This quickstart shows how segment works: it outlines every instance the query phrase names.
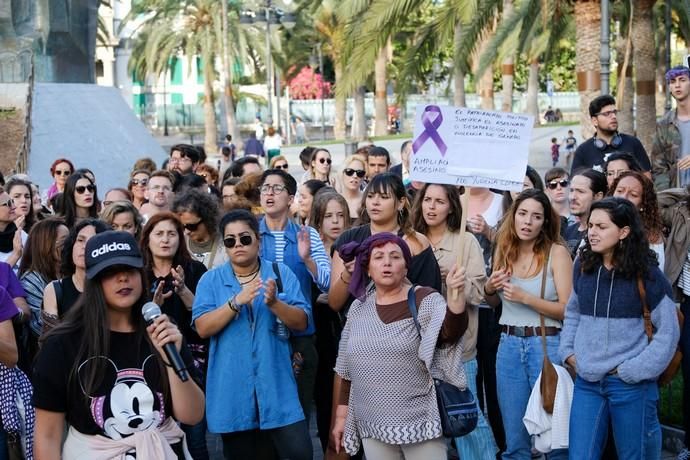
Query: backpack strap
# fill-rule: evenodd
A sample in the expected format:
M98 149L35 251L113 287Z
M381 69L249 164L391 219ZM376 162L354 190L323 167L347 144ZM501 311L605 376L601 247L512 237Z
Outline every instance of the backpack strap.
M637 285L640 298L642 306L642 310L644 323L645 332L648 338L648 341L651 341L653 337L653 326L651 318L651 313L649 307L647 303L646 295L646 291L643 278L638 274L637 281Z
M273 270L274 271L276 275L276 280L277 290L278 294L283 292L283 285L279 267L277 262L273 262L272 264Z
M417 285L413 284L410 288L408 292L408 308L415 323L417 330L421 335L420 325L417 318L418 312L417 308L416 301L415 293Z

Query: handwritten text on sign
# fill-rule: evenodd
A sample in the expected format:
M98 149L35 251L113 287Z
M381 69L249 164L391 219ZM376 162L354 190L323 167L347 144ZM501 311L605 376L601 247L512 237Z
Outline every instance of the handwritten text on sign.
M410 172L412 180L424 182L485 187L521 191L528 159L530 140L534 117L528 115L464 108L430 105L419 105L416 109L413 149L413 154L410 159Z

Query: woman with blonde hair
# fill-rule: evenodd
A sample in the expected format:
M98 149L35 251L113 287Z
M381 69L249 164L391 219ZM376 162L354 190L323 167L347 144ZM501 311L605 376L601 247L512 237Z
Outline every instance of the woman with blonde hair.
M286 171L287 171L289 167L287 158L283 155L279 155L274 157L270 160L269 167L269 169L282 169Z
M143 218L133 203L126 201L115 201L108 205L101 211L100 218L104 221L114 230L127 232L133 235L138 242L143 225Z
M360 155L356 154L346 158L338 181L336 189L343 195L348 204L351 218L354 220L358 218L360 211L363 193L362 188L363 181L367 174L366 167L366 159Z

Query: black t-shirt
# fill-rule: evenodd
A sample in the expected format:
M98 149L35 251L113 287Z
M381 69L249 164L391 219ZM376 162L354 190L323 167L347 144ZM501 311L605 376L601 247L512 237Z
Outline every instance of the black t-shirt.
M61 319L77 301L82 293L76 288L71 276L53 281L52 283L56 298L56 302L58 311L58 315Z
M192 312L186 308L182 300L175 292L165 300L161 308L162 312L170 317L178 326L192 353L197 368L204 376L208 355L208 339L201 338L191 325L192 317ZM195 260L193 260L183 266L185 284L190 291L195 294L198 283L201 277L207 270L204 264ZM153 282L150 290L152 296L158 283L161 282L167 283L164 293L169 290L168 286L172 286L172 275L168 274L166 277L156 279L151 271L148 271L147 275Z
M651 164L646 151L640 141L635 137L620 133L622 143L617 148L609 144L601 151L594 143L594 137L587 140L578 146L575 152L573 162L571 169L571 177L575 171L584 168L593 168L599 166L602 173L606 155L615 152L629 152L634 156L644 171L651 171Z
M433 252L433 250L430 246L418 254L412 257L411 264L408 270L407 278L415 285L430 287L442 293L442 280L439 267ZM347 230L339 236L332 246L332 252L337 250L343 245L352 241L362 242L371 236L371 227L367 224ZM354 300L354 296L349 296L346 306L347 308Z
M582 240L586 235L586 230L579 230L580 225L579 221L569 225L565 231L564 238L569 249L572 257L574 259L580 246Z
M172 416L172 402L166 398L155 351L142 336L142 341L136 341L136 333L123 333L110 331L110 352L108 358L96 356L76 363L82 332L49 336L37 356L34 367L33 380L34 389L33 402L36 408L65 414L67 423L81 433L89 435L101 435L114 439L126 438L138 431L144 431L153 426L159 426ZM89 367L98 361L103 365L103 377L98 389L87 395L83 389L86 385L85 377ZM180 355L189 369L193 368L191 355L185 345ZM179 458L183 458L180 443L172 446Z

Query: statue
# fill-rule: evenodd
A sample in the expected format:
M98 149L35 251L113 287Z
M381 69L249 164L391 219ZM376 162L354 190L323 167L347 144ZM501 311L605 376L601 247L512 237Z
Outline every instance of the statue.
M32 56L34 64L35 80L41 82L74 83L95 83L95 65L94 61L99 0L0 0L0 82L8 83L27 82L30 74Z

